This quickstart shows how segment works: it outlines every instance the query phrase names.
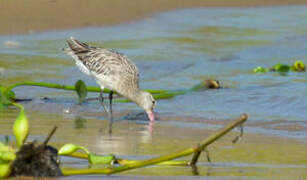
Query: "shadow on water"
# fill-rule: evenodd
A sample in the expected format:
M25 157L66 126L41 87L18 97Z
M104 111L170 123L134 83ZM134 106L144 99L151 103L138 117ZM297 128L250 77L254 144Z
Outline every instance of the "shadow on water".
M214 179L245 179L282 178L289 177L298 179L306 175L306 146L307 128L306 111L307 107L306 94L306 73L291 73L284 77L272 72L262 75L252 73L252 69L258 65L269 67L279 62L291 64L295 59L302 59L306 64L307 58L306 44L307 38L307 6L286 6L282 7L250 8L187 9L159 14L143 21L102 28L88 28L65 31L13 36L0 36L0 84L10 84L22 81L44 81L67 84L74 84L78 79L82 79L89 85L96 85L94 80L82 74L74 65L73 61L61 51L68 37L73 36L94 45L116 49L128 55L139 67L141 74L141 87L157 89L188 89L203 79L214 78L220 81L224 89L190 93L167 100L158 101L156 110L161 118L152 125L136 115L134 119L127 120L123 117L132 112L141 112L135 104L114 103L115 118L111 124L98 101L90 101L80 106L75 93L35 87L21 87L14 89L18 97L35 99L30 102L24 102L30 120L32 139L42 140L48 128L56 124L59 128L53 140L57 147L69 142L88 147L91 151L103 154L113 153L124 157L140 159L175 151L192 146L218 128L227 123L227 119L235 117L246 111L251 116L245 130L249 133L235 146L231 145L232 134L209 148L214 163L207 164L204 156L197 168L193 169L185 167L161 167L145 168L124 173L125 177L117 175L105 178L137 179L143 175L150 179L165 179L157 176L175 176L167 178L191 179L193 175L210 176ZM1 138L10 133L17 111L13 106L0 111ZM97 97L97 94L90 93L88 97ZM76 162L81 166L86 166L85 162ZM51 98L47 101L41 99L45 97Z

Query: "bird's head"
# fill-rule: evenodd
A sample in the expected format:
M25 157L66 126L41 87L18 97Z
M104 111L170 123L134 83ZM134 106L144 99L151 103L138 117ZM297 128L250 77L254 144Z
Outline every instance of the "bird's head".
M141 91L140 95L140 99L138 105L143 108L146 112L148 116L148 118L152 121L154 121L155 118L153 109L154 109L156 102L151 93L145 91Z

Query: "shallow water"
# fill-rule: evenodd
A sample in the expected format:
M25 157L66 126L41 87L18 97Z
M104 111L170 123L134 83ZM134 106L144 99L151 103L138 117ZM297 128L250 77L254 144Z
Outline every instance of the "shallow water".
M285 175L297 177L306 176L307 155L305 151L307 138L307 125L306 112L307 108L306 73L292 73L282 76L276 73L254 74L251 70L257 66L269 67L279 62L290 64L299 58L307 64L307 6L286 6L288 7L187 9L159 14L141 21L109 27L100 27L25 35L7 36L0 36L0 82L5 85L27 80L71 84L80 78L90 85L96 85L94 80L82 74L74 65L74 61L60 50L65 46L65 40L71 36L94 45L115 49L127 55L137 64L141 73L140 87L158 89L187 89L205 79L212 78L219 80L224 89L188 93L168 100L159 100L156 108L161 120L155 123L151 132L147 121L124 121L123 116L132 111L141 111L135 104L115 104L116 117L112 127L112 136L109 135L109 123L98 102L92 101L79 105L75 93L36 87L21 87L14 89L18 98L34 98L33 101L25 103L31 126L32 139L42 139L54 124L60 127L53 141L58 146L68 142L72 142L89 147L91 151L99 153L112 153L130 158L141 158L165 153L193 145L221 126L227 123L227 119L236 117L243 112L248 113L250 117L245 131L254 134L249 141L243 142L243 150L234 145L232 154L224 149L232 145L227 140L216 147L212 154L220 152L228 153L232 156L225 159L218 157L213 165L200 163L200 176L212 175L218 179L223 176L229 179L240 176L259 179L270 178L281 178ZM176 167L158 169L134 170L128 174L189 176L193 175L190 168ZM10 130L17 111L14 107L1 111L1 134L10 134ZM279 138L266 142L256 138L259 134ZM285 158L283 149L290 151L294 154ZM248 153L241 157L240 152ZM91 93L90 98L98 95ZM50 100L41 100L47 96ZM257 154L247 154L253 151ZM275 152L277 157L272 159Z

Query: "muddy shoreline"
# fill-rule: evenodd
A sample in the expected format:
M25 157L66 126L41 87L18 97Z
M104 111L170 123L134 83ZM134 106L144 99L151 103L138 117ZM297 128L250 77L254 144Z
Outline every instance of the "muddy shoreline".
M124 0L106 1L108 0L93 0L89 1L75 0L65 0L61 1L57 0L44 0L40 1L32 0L23 1L13 0L5 0L0 2L0 23L1 21L0 35L24 34L47 31L97 26L110 25L137 20L150 16L155 13L183 8L212 7L253 7L264 6L287 5L302 5L307 4L307 2L303 0L274 0L262 1L252 0L248 1L240 0L219 0L215 1L205 0L167 0L169 1L161 0L152 1L148 0L135 0L132 2Z

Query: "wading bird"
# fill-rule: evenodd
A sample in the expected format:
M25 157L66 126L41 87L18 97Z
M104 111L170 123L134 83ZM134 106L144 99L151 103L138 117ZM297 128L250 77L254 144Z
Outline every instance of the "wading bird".
M154 122L154 114L153 109L156 102L153 97L149 92L143 91L139 89L139 74L138 69L134 63L124 55L113 50L103 48L95 47L90 46L71 37L67 42L69 47L65 50L68 55L72 56L80 70L84 73L90 76L94 77L101 89L99 99L105 111L110 114L112 119L112 105L113 91L124 97L129 99L145 110L150 120ZM104 103L103 92L104 88L110 89L109 98L110 106L108 111Z

